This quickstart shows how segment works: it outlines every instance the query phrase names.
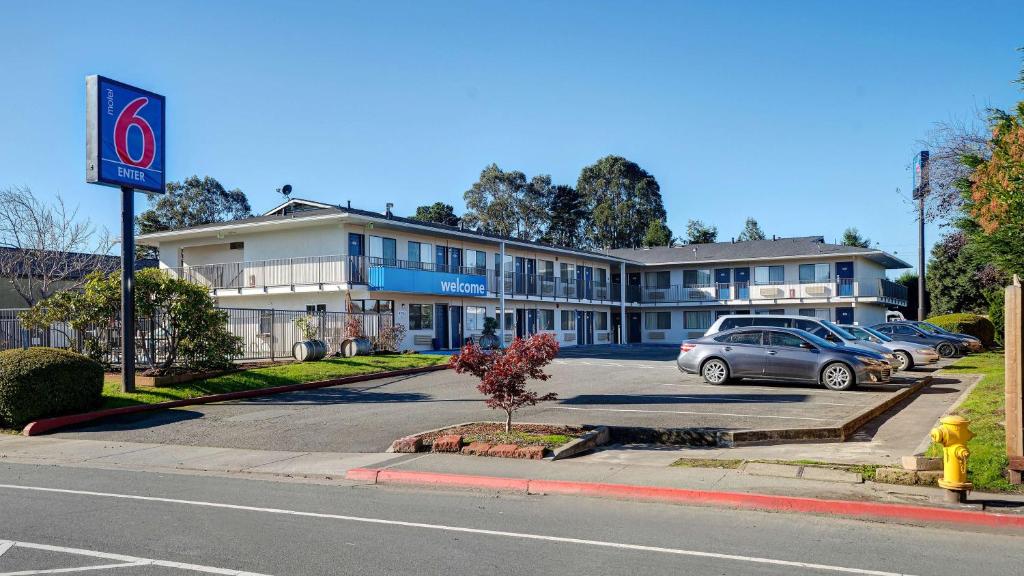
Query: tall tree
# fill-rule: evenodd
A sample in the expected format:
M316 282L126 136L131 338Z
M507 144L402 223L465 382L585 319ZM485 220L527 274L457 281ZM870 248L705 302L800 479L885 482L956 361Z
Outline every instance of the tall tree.
M663 222L658 220L651 220L642 243L646 247L671 246L673 238L671 229Z
M170 182L166 184L166 193L162 195L150 195L150 208L136 217L136 226L140 234L183 228L205 224L246 218L251 216L251 207L244 193L238 189L228 190L215 179L209 176L200 177L194 175L181 182ZM137 250L137 257L156 257L157 253L154 248L139 246Z
M460 219L456 214L453 206L442 202L436 202L430 205L425 205L417 207L415 214L411 217L412 219L451 226L458 226Z
M547 243L554 245L575 248L582 247L583 224L588 215L581 196L573 186L563 185L556 185L551 188L548 204L549 220L547 229L542 239Z
M551 176L537 176L529 181L521 171L504 171L495 164L491 164L482 171L479 179L464 195L466 209L462 220L471 227L478 227L495 234L526 240L537 240L547 227L547 207L551 193Z
M687 225L687 238L686 240L688 244L697 244L712 243L717 241L718 228L714 226L704 224L703 221L690 219Z
M81 286L86 280L86 275L94 270L107 271L113 266L106 256L116 242L103 230L99 230L87 219L78 219L77 208L67 207L60 195L54 204L47 204L37 199L29 188L15 188L0 190L0 281L7 282L29 307L61 290Z
M968 180L963 182L965 194L965 212L971 220L959 223L989 254L996 265L1006 274L1024 274L1024 101L1020 101L1013 113L997 110L991 114L991 137L987 145L987 155L965 155L965 163L973 170Z
M589 246L601 248L635 248L641 246L652 220L665 223L666 215L659 185L655 178L635 163L619 156L610 155L600 159L594 164L583 168L577 182L577 190L583 195L589 216L586 226L586 240Z
M871 244L871 240L861 235L858 229L854 227L849 227L844 230L841 242L842 245L866 248L869 248Z
M752 217L747 217L744 228L737 238L740 241L764 240L766 236L756 220Z
M916 272L908 271L897 278L896 282L906 287L907 291L907 306L896 307L903 315L905 319L916 320L921 320L917 318L918 308L918 276ZM926 297L925 302L926 306L925 315L929 314L927 306L928 300L928 290L926 285L925 293Z
M988 263L985 251L971 241L968 235L959 230L946 235L932 248L930 261L926 273L926 284L931 311L936 314L944 314L958 312L983 312L987 310L989 303L986 295L988 291L1003 284L1005 277L994 267Z

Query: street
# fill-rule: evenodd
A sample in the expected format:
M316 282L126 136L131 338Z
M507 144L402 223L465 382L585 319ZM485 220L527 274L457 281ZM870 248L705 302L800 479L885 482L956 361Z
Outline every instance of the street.
M932 574L936 573L1009 574L1019 573L1021 538L1004 534L975 533L809 516L790 515L566 497L536 497L341 485L322 485L46 466L2 465L0 469L0 575L52 573L56 570L116 575L227 574L306 575L377 574L821 574Z

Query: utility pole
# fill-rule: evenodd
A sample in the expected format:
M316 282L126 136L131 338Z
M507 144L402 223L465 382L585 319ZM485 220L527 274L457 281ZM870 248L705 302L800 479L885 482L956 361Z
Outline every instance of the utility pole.
M919 274L918 281L918 305L917 320L921 321L925 319L926 298L925 293L925 200L930 190L929 177L929 151L925 150L920 152L915 162L913 198L918 201L919 252L918 265Z

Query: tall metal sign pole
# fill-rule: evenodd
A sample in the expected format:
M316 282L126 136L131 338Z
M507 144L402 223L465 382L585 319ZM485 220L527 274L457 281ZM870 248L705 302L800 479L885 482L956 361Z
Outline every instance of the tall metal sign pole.
M919 272L918 283L918 303L917 320L923 321L926 315L925 272L925 200L929 190L929 151L925 150L920 152L915 164L914 184L913 195L918 202L919 249L918 268Z
M135 387L134 232L134 195L137 190L153 193L163 193L165 184L165 99L161 95L100 76L87 76L86 81L87 102L86 109L86 182L120 188L122 198L121 287L121 330L122 392L133 392Z

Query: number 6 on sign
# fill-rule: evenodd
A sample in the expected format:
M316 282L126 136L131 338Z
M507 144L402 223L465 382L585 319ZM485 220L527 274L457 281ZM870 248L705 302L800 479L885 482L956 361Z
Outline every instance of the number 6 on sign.
M140 168L151 168L155 155L155 138L153 130L147 121L142 117L138 115L139 111L147 105L149 98L141 97L128 104L121 112L117 119L114 129L114 139L117 156L123 163ZM137 159L132 157L129 150L128 141L129 130L134 126L141 131L142 139L142 150Z

